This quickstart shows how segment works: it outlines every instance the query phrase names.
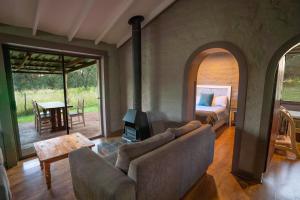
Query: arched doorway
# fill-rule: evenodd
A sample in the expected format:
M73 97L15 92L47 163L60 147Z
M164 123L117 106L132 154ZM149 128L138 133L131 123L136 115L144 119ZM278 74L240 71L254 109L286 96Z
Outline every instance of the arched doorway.
M238 175L239 173L238 165L239 161L239 156L241 141L241 134L243 129L244 123L245 107L246 103L247 85L247 68L246 59L242 52L238 47L231 43L227 42L220 41L216 42L209 43L200 47L193 52L186 63L184 77L183 94L183 109L182 116L183 120L190 120L194 119L195 92L195 88L197 79L197 74L200 63L204 60L206 56L213 52L218 51L228 51L234 56L237 61L239 69L238 103L237 106L236 122L235 131L234 147L232 163L232 172Z
M261 118L260 133L261 137L266 141L265 149L261 149L261 155L266 158L266 161L262 167L265 172L270 162L273 154L274 149L274 145L272 145L271 137L271 133L273 118L274 103L275 101L276 88L277 72L281 58L283 57L291 50L300 43L300 35L298 35L285 42L273 55L269 63L266 74L266 80L264 88L263 105L262 113Z

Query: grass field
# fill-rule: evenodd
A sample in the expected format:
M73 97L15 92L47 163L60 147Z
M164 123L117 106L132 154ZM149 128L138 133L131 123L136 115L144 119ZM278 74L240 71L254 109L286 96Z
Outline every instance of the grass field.
M63 90L58 90L45 89L41 90L28 90L20 92L16 91L15 95L17 110L18 123L33 122L34 118L32 106L32 100L39 102L61 101L62 102L64 101L63 96ZM96 90L96 87L90 87L86 89L84 88L68 88L68 94L69 104L76 107L78 99L85 99L85 112L94 112L98 111L98 102ZM26 110L25 107L25 93L26 95Z
M282 99L286 101L291 101L300 102L300 83L296 84L294 83L284 83L282 93Z

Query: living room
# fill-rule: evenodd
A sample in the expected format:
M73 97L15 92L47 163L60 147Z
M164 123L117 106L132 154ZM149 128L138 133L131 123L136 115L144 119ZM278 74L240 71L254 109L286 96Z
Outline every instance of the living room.
M198 199L200 195L205 199L291 199L299 198L296 181L300 170L298 162L274 153L274 140L272 128L277 72L280 59L294 48L300 41L299 15L300 3L292 0L284 1L219 1L213 2L192 0L138 1L131 0L101 1L66 1L55 2L44 0L26 2L17 0L7 1L2 0L0 10L0 42L2 47L0 53L0 144L3 154L1 161L1 173L7 174L8 180L3 175L7 192L6 199L186 199ZM8 49L12 47L61 55L85 56L98 60L99 69L96 75L101 78L98 97L101 107L102 133L101 137L88 139L80 134L70 134L66 131L61 138L48 141L41 141L35 145L36 155L29 158L21 158L20 151L19 131L17 125L16 106ZM235 106L224 105L228 110L228 119L234 118L234 126L224 119L221 129L216 130L198 120L195 107L198 103L196 90L205 84L205 91L213 91L220 96L236 99ZM221 51L217 58L229 56L235 58L239 73L238 88L233 88L234 82L222 83L221 90L216 82L204 84L197 81L198 70L207 56ZM116 153L131 152L129 147L142 144L143 154L133 158L120 157L119 162ZM62 114L68 111L68 95L66 92L61 100L62 106L55 115L69 124L67 114ZM18 66L29 69L31 65L51 65L32 63L35 57L25 56ZM286 167L291 169L289 178L283 179L278 178L288 171ZM112 161L113 165L103 162L103 156ZM67 62L61 62L63 58L59 58L62 67L61 75ZM211 106L215 105L214 96L209 96ZM105 174L94 170L100 166ZM97 192L94 188L103 188ZM48 108L44 108L46 115Z

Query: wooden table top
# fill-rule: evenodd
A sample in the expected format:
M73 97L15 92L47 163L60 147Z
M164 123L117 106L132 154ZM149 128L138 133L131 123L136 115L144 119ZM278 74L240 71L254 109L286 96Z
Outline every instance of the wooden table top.
M73 133L73 134L61 136L46 140L33 143L38 157L41 162L46 161L50 161L48 162L59 160L68 157L68 154L73 151L82 147L91 147L95 145L93 142L81 134L79 133Z
M39 103L39 102L37 103L41 108L46 109L50 109L63 108L65 107L65 103L63 102L47 102ZM67 105L67 107L72 107L71 105Z

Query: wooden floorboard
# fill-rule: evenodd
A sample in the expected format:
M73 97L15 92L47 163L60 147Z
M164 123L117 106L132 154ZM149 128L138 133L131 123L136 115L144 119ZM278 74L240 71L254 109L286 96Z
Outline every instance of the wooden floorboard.
M193 186L183 199L187 200L198 199L220 199L224 200L259 199L265 200L290 199L300 199L300 161L295 161L287 160L284 156L275 155L272 160L268 173L265 174L263 184L250 184L236 178L230 173L231 167L234 132L234 128L227 128L216 141L215 150L215 154L213 163L209 168L206 175ZM41 199L45 200L60 199L64 200L75 199L72 187L71 178L68 160L66 159L56 162L51 165L52 179L52 190L47 190L46 184L37 159L31 158L18 163L18 166L8 170L8 176L11 184L11 188L14 199L19 200L37 200ZM97 144L110 139L100 138L93 141ZM92 149L96 151L97 146Z

